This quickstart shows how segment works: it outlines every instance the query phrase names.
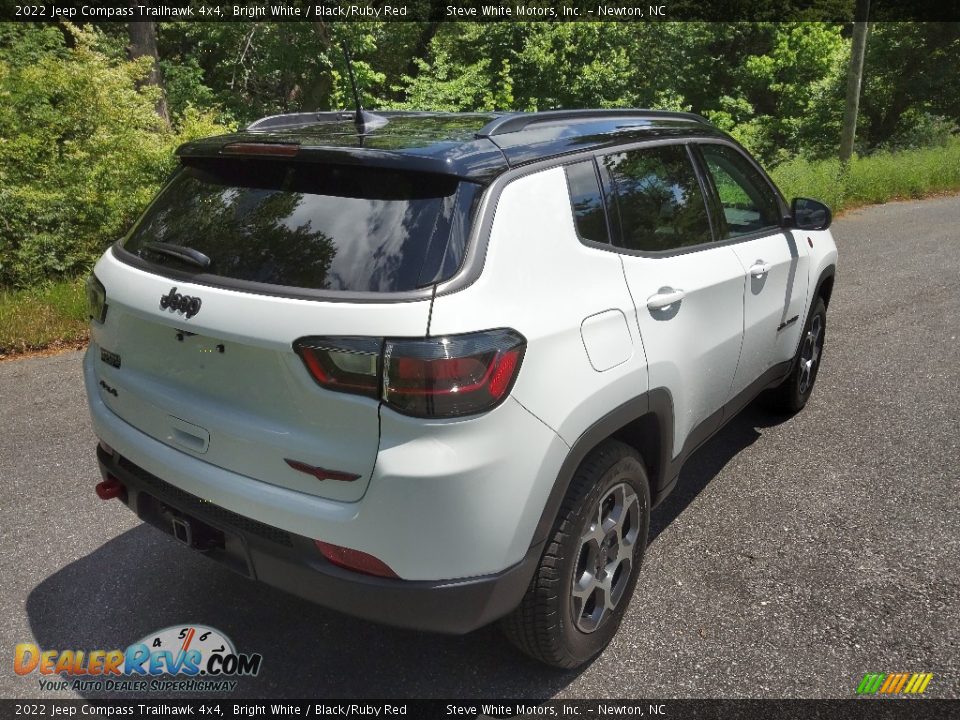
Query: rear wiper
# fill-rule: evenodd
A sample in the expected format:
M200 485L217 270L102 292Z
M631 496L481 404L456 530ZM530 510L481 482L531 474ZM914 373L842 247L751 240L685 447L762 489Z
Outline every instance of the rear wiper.
M175 245L159 242L148 242L143 245L143 249L149 251L169 256L182 262L193 265L203 270L208 269L211 263L210 258L204 254L192 248Z

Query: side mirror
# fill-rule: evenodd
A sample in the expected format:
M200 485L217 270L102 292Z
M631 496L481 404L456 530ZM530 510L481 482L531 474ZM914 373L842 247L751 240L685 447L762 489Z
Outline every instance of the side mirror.
M793 199L791 204L792 224L796 229L816 231L828 229L832 222L832 214L828 206L816 200L799 197Z

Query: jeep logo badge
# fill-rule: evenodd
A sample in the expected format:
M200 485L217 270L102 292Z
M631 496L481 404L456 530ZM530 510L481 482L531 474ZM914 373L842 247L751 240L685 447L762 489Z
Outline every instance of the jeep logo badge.
M200 298L186 295L182 295L176 292L177 288L173 287L167 295L161 296L160 301L160 307L165 310L168 309L179 312L184 314L187 320L198 313L202 303Z

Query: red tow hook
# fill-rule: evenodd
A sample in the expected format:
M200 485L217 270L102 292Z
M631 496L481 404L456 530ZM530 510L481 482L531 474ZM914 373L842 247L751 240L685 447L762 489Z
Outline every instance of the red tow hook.
M103 500L108 500L118 498L124 493L125 489L122 483L115 476L108 475L106 479L95 486L95 490L98 497Z

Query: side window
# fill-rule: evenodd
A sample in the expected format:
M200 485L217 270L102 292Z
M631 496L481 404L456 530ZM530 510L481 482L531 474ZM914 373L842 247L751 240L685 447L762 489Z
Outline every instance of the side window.
M700 149L718 195L724 218L724 227L720 227L720 240L748 234L764 229L777 227L780 223L780 212L776 196L762 176L740 152L728 146L713 144L701 144Z
M594 162L589 160L569 165L565 168L576 229L581 239L604 243L609 243L609 238L603 199Z
M704 199L685 145L666 145L629 151L605 156L602 160L603 166L610 175L616 190L621 229L621 245L628 249L647 251L665 251L710 242L712 237Z

